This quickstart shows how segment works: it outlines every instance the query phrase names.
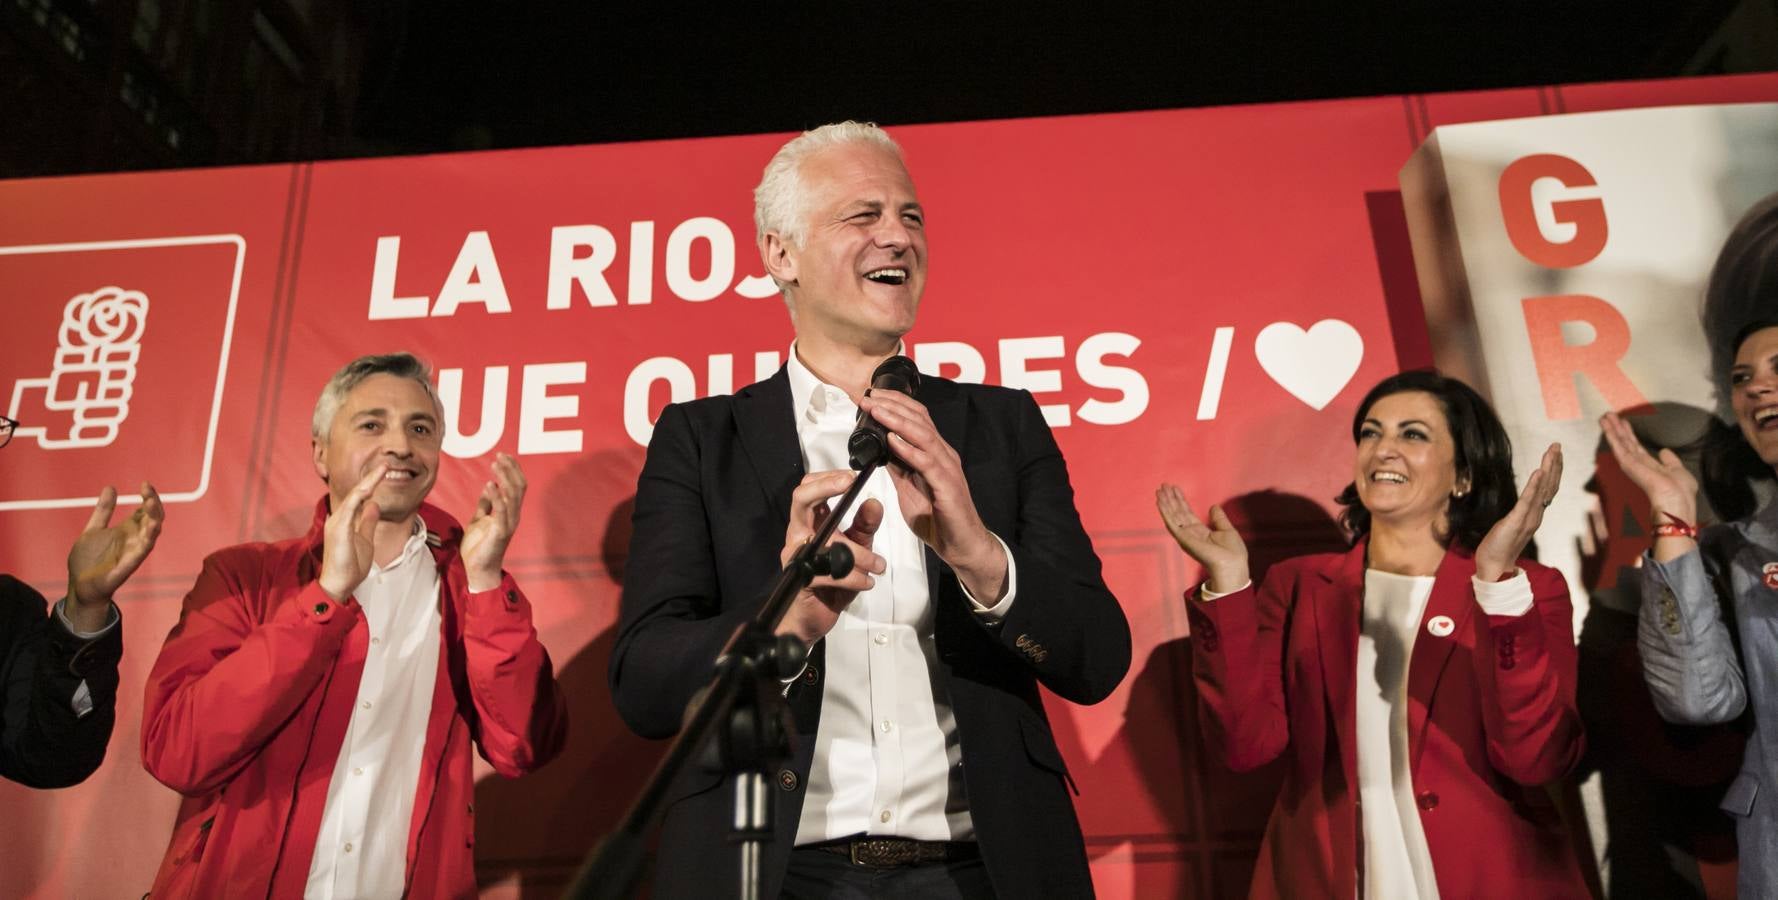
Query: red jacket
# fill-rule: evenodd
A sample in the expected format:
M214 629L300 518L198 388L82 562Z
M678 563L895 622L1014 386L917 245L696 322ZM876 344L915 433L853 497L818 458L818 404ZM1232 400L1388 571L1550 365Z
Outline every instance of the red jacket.
M1588 895L1572 844L1542 786L1570 773L1581 757L1585 740L1575 703L1576 657L1570 599L1561 573L1535 563L1520 562L1531 580L1535 607L1522 617L1489 616L1480 612L1470 581L1476 569L1471 555L1453 547L1441 563L1410 657L1407 688L1412 782L1442 898L1582 898ZM1207 745L1235 771L1249 771L1287 753L1290 764L1267 827L1249 896L1353 899L1360 875L1355 722L1356 663L1365 554L1363 541L1349 552L1295 558L1273 566L1258 594L1252 588L1208 602L1187 598L1199 716ZM1442 615L1456 624L1449 636L1433 636L1425 624Z
M334 603L317 585L328 500L321 500L310 532L303 539L233 546L209 556L147 680L141 755L151 775L186 797L152 891L155 898L300 897L306 881L329 782L348 726L367 649L367 630L356 602ZM535 636L530 606L508 575L496 590L471 594L457 551L463 528L440 510L424 505L419 510L440 575L442 649L407 851L408 895L421 898L474 896L472 739L497 772L511 778L536 768L559 753L566 734L566 710L546 652Z

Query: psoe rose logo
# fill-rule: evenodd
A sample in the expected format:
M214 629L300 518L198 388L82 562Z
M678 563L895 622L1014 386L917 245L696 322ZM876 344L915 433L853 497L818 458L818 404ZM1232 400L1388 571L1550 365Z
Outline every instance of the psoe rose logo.
M97 486L154 482L165 503L191 502L204 497L212 481L223 423L233 420L245 434L255 433L262 410L247 397L226 416L224 408L237 304L241 301L248 242L239 234L206 234L97 241L0 245L0 304L4 304L6 352L0 354L0 412L21 423L0 459L0 511L91 507Z
M15 381L7 415L16 419L29 407L41 408L51 420L19 426L15 437L34 437L41 448L52 450L109 446L117 437L119 429L128 416L150 301L142 291L107 286L71 298L64 308L48 376L22 379Z

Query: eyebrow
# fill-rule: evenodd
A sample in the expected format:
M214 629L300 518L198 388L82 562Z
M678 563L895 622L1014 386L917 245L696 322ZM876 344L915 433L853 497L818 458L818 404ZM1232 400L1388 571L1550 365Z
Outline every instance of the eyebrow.
M357 411L352 417L355 420L367 417L372 417L381 419L390 417L388 410L380 407ZM431 412L416 412L406 417L406 421L416 421L421 420L436 423L437 419Z
M1414 419L1410 419L1399 422L1399 427L1406 427L1412 425L1419 425L1422 427L1430 428L1429 424L1422 420ZM1373 417L1367 417L1362 424L1372 424L1382 426L1384 423L1380 420Z

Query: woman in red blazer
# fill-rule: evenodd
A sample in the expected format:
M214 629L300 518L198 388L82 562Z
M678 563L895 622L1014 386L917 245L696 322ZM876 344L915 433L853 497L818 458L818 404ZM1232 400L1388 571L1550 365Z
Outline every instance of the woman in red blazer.
M1244 543L1220 507L1211 506L1207 522L1197 518L1176 486L1162 485L1156 500L1169 531L1207 573L1207 582L1187 598L1201 724L1208 744L1231 769L1245 772L1287 754L1291 762L1265 834L1249 896L1299 898L1551 898L1588 896L1578 861L1543 786L1571 772L1585 744L1574 698L1576 659L1569 595L1560 573L1520 558L1559 484L1560 446L1550 446L1521 491L1515 491L1509 438L1486 402L1462 382L1425 371L1395 375L1372 389L1354 417L1354 482L1338 497L1354 546L1345 553L1296 557L1272 567L1262 587L1251 585Z

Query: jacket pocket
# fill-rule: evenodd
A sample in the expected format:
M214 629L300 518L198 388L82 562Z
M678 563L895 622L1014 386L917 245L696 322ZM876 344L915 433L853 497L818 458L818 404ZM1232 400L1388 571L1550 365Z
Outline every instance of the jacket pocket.
M1756 776L1744 771L1738 775L1725 794L1719 806L1722 810L1735 816L1745 818L1751 815L1759 790L1759 782Z
M202 859L216 816L212 816L199 825L189 849L174 860L175 864L179 865L197 863Z
M1032 763L1061 777L1075 795L1079 795L1078 788L1073 780L1048 728L1034 717L1021 715L1020 720L1023 740L1028 757Z

